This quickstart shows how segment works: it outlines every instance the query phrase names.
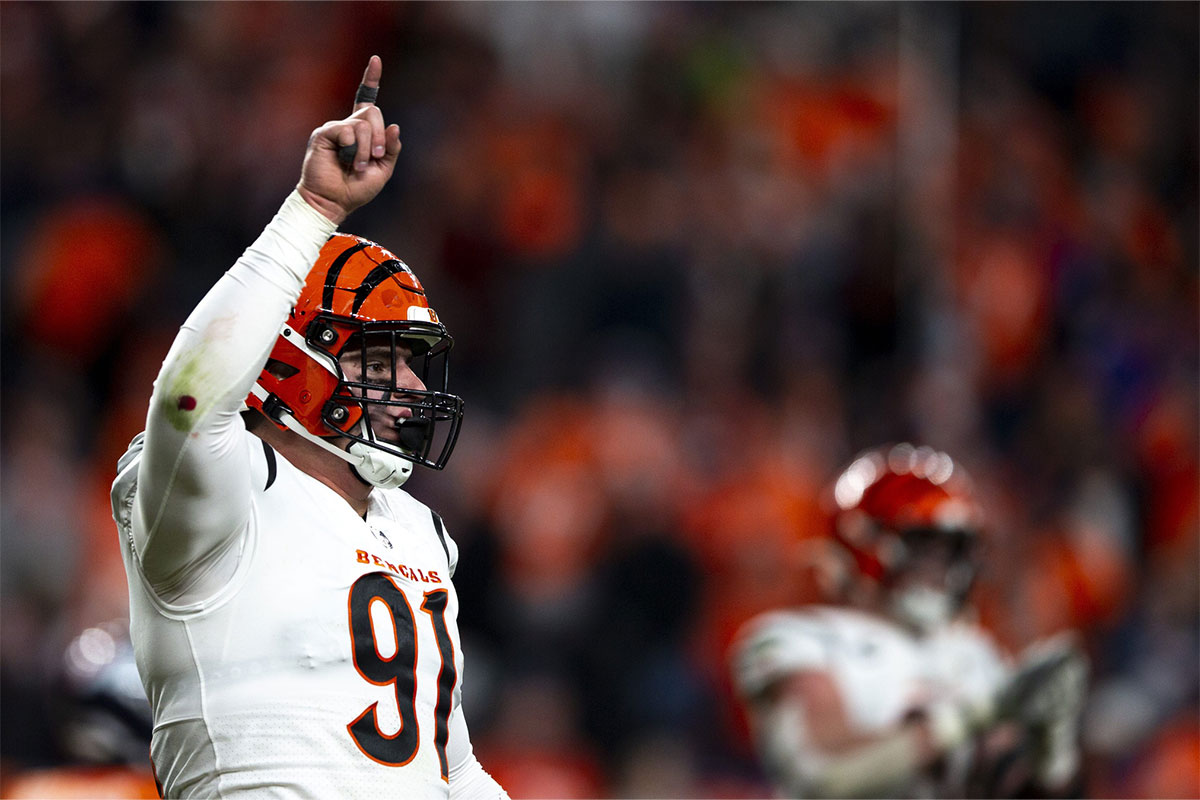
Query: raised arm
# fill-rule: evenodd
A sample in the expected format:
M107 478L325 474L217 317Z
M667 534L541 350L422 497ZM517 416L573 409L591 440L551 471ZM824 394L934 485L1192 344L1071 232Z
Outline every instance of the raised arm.
M372 99L383 69L379 57L370 58L351 116L317 127L308 141L299 183L266 229L200 302L179 331L156 380L149 407L144 450L139 468L134 546L143 574L161 598L174 603L204 599L227 581L236 566L240 540L249 513L251 452L245 447L239 410L326 239L353 210L373 199L391 176L400 150L398 126L387 126ZM353 146L355 157L348 164L338 158Z

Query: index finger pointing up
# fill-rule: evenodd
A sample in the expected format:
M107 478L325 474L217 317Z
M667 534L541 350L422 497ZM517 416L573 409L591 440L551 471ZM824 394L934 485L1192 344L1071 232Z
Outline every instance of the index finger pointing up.
M374 105L378 91L379 84L382 73L382 62L378 56L373 55L369 60L360 86L355 96L353 111L357 111L367 106Z

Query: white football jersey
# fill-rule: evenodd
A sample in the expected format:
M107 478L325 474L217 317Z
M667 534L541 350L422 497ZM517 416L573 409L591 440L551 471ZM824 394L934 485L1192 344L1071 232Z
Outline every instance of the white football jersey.
M1004 682L1009 669L1007 660L991 637L978 626L955 622L921 638L886 618L845 607L815 606L800 609L769 612L750 620L739 634L733 650L733 675L738 693L748 700L760 697L772 683L790 674L808 670L828 673L837 688L851 726L862 734L881 732L899 724L907 713L934 700L960 700L989 698ZM950 786L962 779L969 755L969 745L954 755L946 783ZM913 787L913 794L946 793L947 785L936 789Z
M459 712L463 663L457 622L458 602L451 579L457 559L456 547L429 509L402 490L373 491L365 521L331 489L298 469L247 432L242 443L259 466L250 517L234 578L212 598L180 607L167 604L142 582L131 581L131 624L139 671L155 712L152 758L168 796L218 797L245 792L256 796L369 797L447 797L449 765L463 756L450 750L452 717ZM139 574L131 546L137 458L126 462L113 498L129 575Z

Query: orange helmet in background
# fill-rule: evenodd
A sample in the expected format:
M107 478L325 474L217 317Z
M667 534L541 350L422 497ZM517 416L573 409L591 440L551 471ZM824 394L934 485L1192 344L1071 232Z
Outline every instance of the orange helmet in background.
M963 470L949 455L931 448L903 443L867 450L854 459L838 476L826 496L833 539L848 556L856 572L889 592L889 609L904 622L925 630L951 619L964 605L977 572L979 540L983 527L983 514L975 498L972 483ZM911 576L932 553L945 562L941 580L913 582Z
M456 442L463 412L463 399L446 392L452 339L427 301L423 287L409 267L380 245L356 236L334 233L323 247L247 401L282 428L289 429L349 461L361 478L378 486L399 486L410 475L413 462L439 470L445 466ZM397 376L399 360L403 359L427 388L398 390L367 381L365 355L359 381L348 380L339 359L349 352L365 353L366 343L389 346L391 356L390 375ZM371 405L408 407L412 414L397 421L399 442L388 441L373 430L369 409ZM353 441L345 451L329 441L340 436Z

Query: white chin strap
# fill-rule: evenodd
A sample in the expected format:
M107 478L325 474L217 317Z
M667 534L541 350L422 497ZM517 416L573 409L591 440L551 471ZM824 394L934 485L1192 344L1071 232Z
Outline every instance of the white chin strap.
M313 435L290 414L285 412L280 415L280 420L288 429L329 452L350 463L356 474L368 483L376 487L385 489L398 488L404 484L412 473L414 463L399 456L359 442L352 443L347 451L340 448L321 437Z

